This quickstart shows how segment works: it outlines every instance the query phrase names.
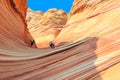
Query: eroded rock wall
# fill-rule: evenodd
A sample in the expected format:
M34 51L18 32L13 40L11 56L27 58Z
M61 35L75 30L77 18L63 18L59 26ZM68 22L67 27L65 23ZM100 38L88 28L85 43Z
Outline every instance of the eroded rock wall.
M13 0L13 1L15 5L15 6L19 12L21 12L25 19L26 15L26 12L28 7L27 6L27 0Z
M119 0L96 0L98 1L92 0L87 1L83 0L76 0L74 3L70 13L71 13L71 17L67 22L65 26L66 27L68 28L63 29L61 33L58 36L55 41L57 45L60 42L58 41L62 42L71 41L69 42L74 41L76 41L83 38L92 36L101 37L99 36L103 37L104 34L109 35L109 33L113 32L113 27L115 32L116 31L117 32L119 28L119 18L118 18L120 13L119 10ZM65 33L67 33L65 39L64 37L63 39L62 36ZM74 32L74 35L70 37L71 36ZM112 39L112 35L111 38L109 39ZM66 32L70 32L68 33ZM116 36L118 36L117 34ZM61 41L60 39L61 37Z
M94 37L98 38L98 40L96 44L97 49L96 47L95 53L97 56L97 60L106 56L106 57L112 55L111 58L111 59L115 57L112 56L120 57L120 46L118 46L120 43L119 36L120 38L120 19L119 21L120 15L120 1L118 0L75 0L75 1L72 8L70 13L71 15L70 19L67 22L65 26L66 28L63 29L54 41L56 44L57 45L63 42L73 42L78 41L87 37ZM117 60L115 61L119 64L114 65L114 70L111 66L112 69L109 69L103 64L100 65L96 68L98 72L101 68L98 69L98 67L106 67L107 71L105 70L101 72L100 76L97 75L96 77L91 78L91 80L100 80L114 79L118 80L120 79L117 74L118 74L119 71L114 71L115 67L116 69L120 66L119 65L120 60L116 58ZM77 76L72 78L75 79L81 79L80 76L80 75ZM110 56L108 60L104 60L103 63L107 61L108 64L109 62ZM113 75L111 78L109 75ZM114 75L115 73L117 75ZM107 78L108 76L110 77L108 78ZM98 77L100 78L98 79L97 77ZM62 36L64 35L65 37ZM70 79L69 77L68 79ZM65 34L66 33L68 34ZM79 78L76 78L77 77Z
M24 19L22 14L20 10L20 13L16 7L15 6L15 2L14 4L13 0L0 0L0 31L1 37L0 35L1 39L1 44L3 44L2 42L4 38L6 41L6 43L4 44L5 45L0 47L4 47L4 49L7 44L12 44L10 43L8 42L12 42L14 39L17 43L18 42L20 41L17 39L23 40L23 37L24 29L26 26L25 19Z

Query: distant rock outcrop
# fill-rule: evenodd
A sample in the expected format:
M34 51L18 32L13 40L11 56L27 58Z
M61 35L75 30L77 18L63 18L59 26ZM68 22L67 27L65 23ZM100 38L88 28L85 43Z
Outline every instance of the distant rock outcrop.
M39 11L34 12L34 11L29 8L27 10L27 14L26 18L28 26L28 28L31 28L34 27L37 23L38 25L41 18L44 14L43 12Z
M35 12L29 9L28 8L27 14L27 18L28 28L36 43L36 47L40 48L49 47L49 42L53 41L59 33L63 28L63 27L66 23L67 19L68 18L66 13L62 10L58 10L54 8L53 9L49 9L48 11L44 13L39 11Z

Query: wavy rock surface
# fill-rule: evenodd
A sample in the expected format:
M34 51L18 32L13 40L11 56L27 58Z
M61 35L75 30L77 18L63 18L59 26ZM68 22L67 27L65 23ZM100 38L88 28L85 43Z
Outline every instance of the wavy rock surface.
M23 8L20 7L26 6L26 0L0 0L0 80L120 80L119 74L120 72L120 42L119 38L120 28L120 20L119 22L120 14L120 1L118 0L88 0L90 1L82 0L75 0L72 8L70 13L71 17L68 19L66 24L64 25L62 30L54 40L55 45L58 45L62 43L65 45L57 47L54 49L38 49L29 47L28 45L24 43L24 41L30 44L28 40L35 38L36 42L37 42L34 33L30 34L27 28L25 20L26 8L27 7ZM43 17L43 22L47 19ZM38 45L40 41L38 39ZM24 6L19 6L19 5L23 5ZM49 18L48 21L49 23Z

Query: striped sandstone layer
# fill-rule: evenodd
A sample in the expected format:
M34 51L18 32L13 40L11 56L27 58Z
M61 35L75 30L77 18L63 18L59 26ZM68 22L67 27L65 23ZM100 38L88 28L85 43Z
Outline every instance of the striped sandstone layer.
M119 74L120 72L120 38L119 40L120 34L119 36L120 30L120 1L118 0L88 0L90 1L84 0L75 0L70 13L71 17L67 20L67 22L62 30L58 35L53 41L55 45L58 45L62 43L67 43L54 49L46 48L48 49L38 49L29 47L25 42L24 44L24 40L30 44L28 40L33 39L28 30L27 27L25 20L26 8L20 8L27 5L26 0L0 0L0 80L120 80Z

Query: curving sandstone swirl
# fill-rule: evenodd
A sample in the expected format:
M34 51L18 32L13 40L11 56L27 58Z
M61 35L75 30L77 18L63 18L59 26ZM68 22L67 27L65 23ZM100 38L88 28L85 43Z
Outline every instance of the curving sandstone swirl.
M55 49L48 48L42 49L32 48L28 45L30 45L30 40L33 39L37 39L30 33L25 20L27 8L27 0L0 0L0 80L120 80L119 74L120 72L120 19L120 0L74 0L74 2L68 19L66 24L63 27L63 28L59 34L53 39L53 43L57 46ZM38 39L36 45L40 45L39 44L40 41ZM59 46L57 45L61 45L62 42L63 46ZM39 39L42 36L38 36Z

